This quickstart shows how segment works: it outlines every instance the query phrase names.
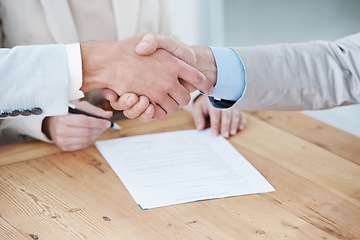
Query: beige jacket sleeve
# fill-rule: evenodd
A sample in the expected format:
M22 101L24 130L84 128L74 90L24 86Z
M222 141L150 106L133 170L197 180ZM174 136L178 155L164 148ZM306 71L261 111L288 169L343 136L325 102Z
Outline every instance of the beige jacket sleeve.
M240 57L245 69L246 86L243 95L232 107L233 109L254 110L309 110L330 108L345 104L360 103L360 33L333 42L317 41L307 43L291 44L284 44L252 47L236 48L234 49Z

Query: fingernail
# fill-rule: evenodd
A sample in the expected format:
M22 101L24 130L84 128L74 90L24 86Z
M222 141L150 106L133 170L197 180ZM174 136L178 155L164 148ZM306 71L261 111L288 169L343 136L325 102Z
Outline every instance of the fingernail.
M197 130L201 131L202 129L202 127L200 123L198 124L196 124Z
M229 132L227 130L224 134L225 139L226 138L229 138Z
M145 42L142 42L138 44L136 48L136 50L145 51L149 49L151 48L149 47L151 47L149 43Z
M245 126L243 125L241 125L240 128L240 130L243 130Z
M231 130L231 135L234 135L232 136L236 135L236 130Z
M216 130L212 130L212 134L215 136L219 135L218 134Z

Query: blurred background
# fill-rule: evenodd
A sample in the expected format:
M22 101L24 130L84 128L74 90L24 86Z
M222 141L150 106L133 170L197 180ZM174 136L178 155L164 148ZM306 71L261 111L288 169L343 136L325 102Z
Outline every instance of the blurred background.
M177 30L179 39L188 44L193 45L234 46L250 46L275 43L291 43L315 40L335 40L355 33L360 32L360 0L261 0L169 0L172 4L172 13L175 26ZM339 107L329 110L313 111L304 113L342 129L360 137L360 104L351 106Z

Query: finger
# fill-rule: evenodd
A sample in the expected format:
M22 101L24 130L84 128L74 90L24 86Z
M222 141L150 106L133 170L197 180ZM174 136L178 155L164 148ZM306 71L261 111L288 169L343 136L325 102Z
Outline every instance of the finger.
M104 98L111 102L116 102L118 99L118 94L112 90L110 89L102 89L102 94Z
M68 124L68 126L78 128L86 128L84 129L90 128L101 129L105 129L109 128L111 124L108 120L95 118L93 117L82 115L73 114L69 114L69 118L62 121L66 121Z
M145 111L139 116L139 120L143 122L147 122L151 120L154 116L155 112L155 108L154 105L150 104L149 105L146 110L147 111Z
M73 129L75 130L80 130L80 131L78 131L78 135L72 136L67 135L65 136L57 136L54 140L55 144L64 151L73 150L72 146L79 146L75 149L78 150L80 146L85 147L86 147L93 143L95 140L103 131L99 130L94 131L94 129L93 129L89 131L90 135L82 133L81 132L81 129Z
M239 129L241 132L245 127L247 119L246 120L246 116L241 110L240 112L241 115L240 120L241 118L240 122Z
M231 123L232 111L224 110L226 111L220 111L221 113L221 133L223 137L228 138L229 138L229 134Z
M201 72L194 68L184 62L180 61L180 66L178 77L182 79L192 85L206 94L209 95L213 93L213 86L211 83Z
M184 106L188 105L191 99L190 93L183 85L179 84L178 87L172 89L170 93L169 93L170 95L176 102L179 106Z
M106 111L100 108L93 105L86 101L82 101L75 104L75 106L79 109L92 114L96 116L98 116L104 118L109 118L114 114L110 111Z
M139 98L136 94L132 93L125 93L119 98L115 101L111 101L110 104L112 107L113 108L117 110L125 110L129 109L135 105L139 100Z
M138 99L140 100L129 109L123 111L124 114L127 118L132 119L137 117L145 111L149 105L149 100L147 97L143 96L142 96Z
M155 113L153 119L157 121L161 121L165 119L167 115L165 111L160 106L156 104L154 107L155 107Z
M88 138L88 142L86 144L87 146L92 145L95 141L103 132L104 131L100 131L97 133L92 135Z
M231 122L230 133L232 136L236 135L236 134L238 130L239 128L240 130L241 116L241 111L236 110L232 110L232 118Z
M73 144L71 145L62 146L58 146L62 151L66 152L70 152L80 150L85 148L90 145L80 144Z
M138 45L135 50L137 54L142 55L150 55L154 53L157 49L161 48L169 52L175 56L188 64L192 66L196 66L196 60L195 55L193 49L188 46L182 42L178 41L171 36L167 34L159 34L147 33L142 39Z
M67 146L76 145L84 145L88 144L90 137L90 136L73 136L69 137L59 137L55 142L59 147L63 149L69 147Z
M140 97L133 93L126 93L121 96L120 97L118 101L119 103L119 108L120 106L123 110L132 108L132 107L140 101ZM145 97L141 97L146 99L148 99Z
M158 101L158 105L164 110L166 114L173 114L177 112L179 108L179 104L169 95L167 94L163 96L158 98L157 101ZM187 95L191 96L189 94L187 91ZM184 101L182 100L180 99L180 101ZM186 96L186 95L184 96L185 98ZM181 85L180 87L182 87Z
M206 124L206 117L199 104L195 105L195 102L194 104L191 113L193 117L194 123L196 127L199 131L204 129Z
M217 136L219 133L220 123L221 117L220 110L215 110L217 109L210 108L209 113L210 121L211 131L213 135Z
M195 87L189 83L181 79L179 79L180 84L184 86L187 90L189 93L193 92L197 90L196 87Z
M54 141L59 142L59 139L84 138L88 138L94 135L101 134L106 128L91 128L77 127L68 126L64 127L59 127L53 130L53 137ZM66 144L69 142L67 141L62 144Z

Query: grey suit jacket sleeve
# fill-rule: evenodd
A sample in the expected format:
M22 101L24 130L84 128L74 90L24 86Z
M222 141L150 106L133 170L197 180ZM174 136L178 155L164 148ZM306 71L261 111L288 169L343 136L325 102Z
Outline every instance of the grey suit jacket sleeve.
M249 110L304 110L323 109L351 103L360 103L360 33L333 42L317 41L307 43L289 44L283 44L253 47L233 48L238 54L245 68L246 85L243 95L231 108Z
M46 116L67 114L68 98L68 80L67 59L66 50L64 45L35 45L33 46L21 46L10 49L0 49L0 114L9 113L13 113L17 111L20 113L36 108L41 109L41 115Z

